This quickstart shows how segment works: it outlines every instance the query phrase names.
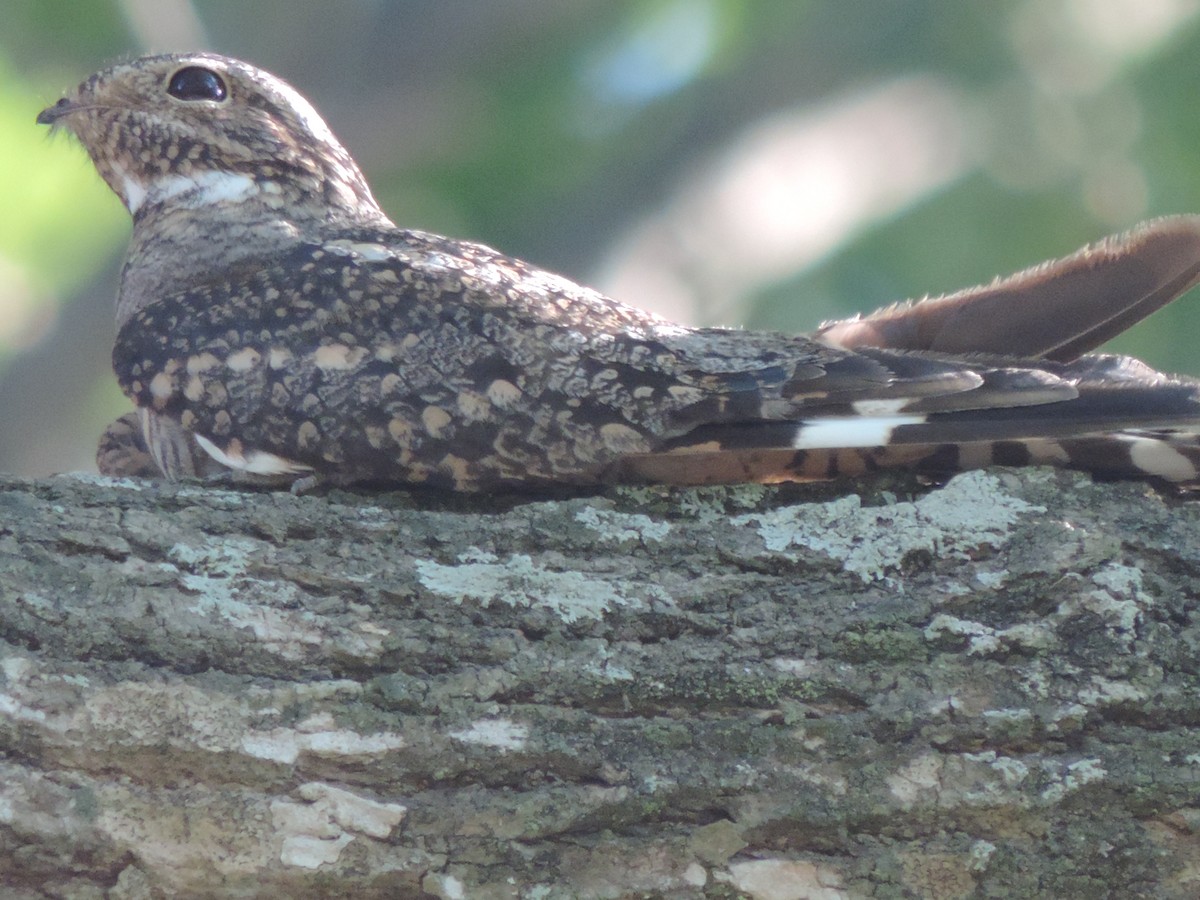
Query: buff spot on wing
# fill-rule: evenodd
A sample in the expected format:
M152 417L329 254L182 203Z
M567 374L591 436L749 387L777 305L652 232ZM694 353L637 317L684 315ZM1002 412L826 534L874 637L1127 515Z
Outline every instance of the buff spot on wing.
M189 375L196 375L210 370L216 367L220 364L220 360L213 354L207 351L188 357L186 364L186 370Z
M229 369L235 372L243 372L248 371L254 367L261 359L261 355L255 348L247 347L231 355L226 360L226 364Z
M426 407L421 414L422 423L431 436L436 438L441 436L441 432L451 423L451 416L446 410L440 407L431 405Z
M399 417L395 417L389 421L388 428L388 432L391 436L399 445L407 447L413 442L413 429L411 423L407 420Z
M506 408L520 399L522 391L516 385L506 379L496 379L489 384L486 390L486 394L491 403L500 408Z
M293 355L291 351L285 348L277 347L272 347L269 352L268 359L268 365L273 370L278 370L283 368L289 364L293 359Z
M149 390L156 403L164 401L173 394L175 387L175 380L172 375L165 372L160 372L154 376L149 385Z
M314 352L313 356L315 365L319 368L326 371L349 370L355 368L366 356L369 352L363 347L353 347L339 343L320 346Z
M464 390L458 393L456 400L456 405L465 418L470 421L478 421L488 418L491 414L491 403L485 395L475 391Z
M205 391L204 381L196 375L192 375L188 380L183 391L184 397L191 402L199 402L204 395Z
M469 464L465 459L452 454L448 454L440 461L439 468L449 474L455 485L461 486L470 482L471 478Z
M618 423L610 423L600 427L599 432L602 441L609 450L618 453L626 453L645 452L650 449L648 444L641 434L631 427Z
M693 387L682 385L673 385L668 388L668 393L673 400L682 403L688 403L697 402L703 398L703 393L699 390Z
M306 420L299 427L297 435L298 446L302 449L308 449L319 441L320 435L318 428L314 422Z

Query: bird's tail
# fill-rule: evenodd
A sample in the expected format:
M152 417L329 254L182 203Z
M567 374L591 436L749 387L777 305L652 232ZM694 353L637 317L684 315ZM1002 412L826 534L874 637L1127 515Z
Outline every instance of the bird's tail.
M1109 237L1061 259L1049 261L990 283L939 297L893 305L869 315L826 323L815 335L832 344L851 349L870 347L955 354L984 353L1031 359L1069 361L1097 347L1179 296L1200 281L1200 216L1188 215L1154 219L1124 234Z
M865 317L827 323L815 335L824 342L877 361L895 375L895 391L833 405L831 392L770 420L708 423L681 435L655 453L628 457L619 463L618 477L670 483L779 482L859 475L890 467L939 474L994 465L1058 465L1082 469L1104 478L1151 477L1177 483L1200 482L1200 380L1161 374L1125 356L1080 356L1162 306L1200 281L1200 215L1164 218L993 283L946 296L893 306ZM962 391L911 390L922 383L907 370L941 361L973 370L979 383Z
M867 448L832 448L803 450L771 448L730 451L693 448L623 458L613 480L682 485L815 481L866 475L888 469L901 469L941 478L955 472L994 466L1026 466L1047 465L1084 470L1099 479L1156 479L1181 486L1200 485L1200 433L1140 430L1128 430L1093 436L1069 438L1028 438L1015 440L901 444Z

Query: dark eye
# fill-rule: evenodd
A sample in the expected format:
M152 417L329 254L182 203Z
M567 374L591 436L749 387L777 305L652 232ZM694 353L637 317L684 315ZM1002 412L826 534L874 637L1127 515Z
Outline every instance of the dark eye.
M167 88L167 93L178 100L195 101L201 100L222 101L228 96L225 82L216 72L206 68L195 66L190 66L181 69L172 76Z

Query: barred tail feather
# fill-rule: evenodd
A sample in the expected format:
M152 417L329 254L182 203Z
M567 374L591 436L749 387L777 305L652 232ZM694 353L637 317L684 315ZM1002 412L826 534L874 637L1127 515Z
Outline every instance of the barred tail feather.
M1135 361L1112 356L1087 356L1070 365L1047 364L1075 394L1069 399L1020 405L1020 395L1011 395L1014 404L964 408L956 396L939 412L937 397L843 404L821 409L797 408L795 419L704 424L662 445L660 452L623 458L614 471L635 479L684 484L700 484L745 481L772 482L859 475L890 467L939 474L994 465L1020 466L1046 464L1079 468L1103 478L1151 477L1178 483L1197 482L1200 469L1200 381L1158 373Z
M1200 485L1200 432L1163 433L1130 431L1090 437L1057 440L1042 438L1008 441L984 441L936 444L911 444L880 447L807 450L762 449L722 450L684 449L661 454L646 454L624 458L612 474L613 481L692 485L818 481L841 477L857 477L888 469L906 470L936 477L985 467L1046 465L1083 470L1100 479L1150 478L1181 485Z

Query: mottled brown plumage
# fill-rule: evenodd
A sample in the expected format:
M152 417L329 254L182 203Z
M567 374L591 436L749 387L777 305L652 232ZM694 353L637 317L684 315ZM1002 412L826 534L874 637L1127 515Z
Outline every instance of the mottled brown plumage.
M215 463L255 476L295 483L425 483L460 490L627 481L696 483L814 478L896 465L938 472L998 462L1075 464L1104 474L1196 479L1195 429L1200 428L1200 383L1159 375L1128 359L1078 355L1162 305L1200 278L1200 218L1167 219L989 286L824 326L812 337L677 326L483 246L396 227L381 211L353 160L305 100L280 80L252 66L208 53L148 57L104 70L38 118L74 133L133 217L134 229L118 300L114 366L120 385L138 407L143 445L166 476L205 474ZM137 435L124 422L101 444L101 470L136 473Z

